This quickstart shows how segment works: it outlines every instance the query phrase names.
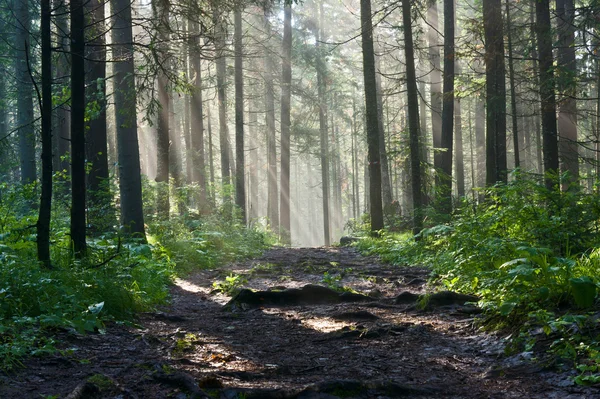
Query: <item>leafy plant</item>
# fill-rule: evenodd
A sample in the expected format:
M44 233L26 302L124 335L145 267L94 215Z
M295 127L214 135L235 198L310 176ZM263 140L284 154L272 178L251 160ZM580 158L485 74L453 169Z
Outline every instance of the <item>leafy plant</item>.
M230 296L232 296L239 291L242 286L247 283L247 278L243 275L240 274L236 275L232 273L229 276L225 277L225 280L213 282L213 287L218 291Z

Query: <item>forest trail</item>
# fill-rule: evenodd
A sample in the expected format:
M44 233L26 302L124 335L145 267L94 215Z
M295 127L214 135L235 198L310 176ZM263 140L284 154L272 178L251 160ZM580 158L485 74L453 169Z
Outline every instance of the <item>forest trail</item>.
M231 264L218 270L200 271L177 283L172 290L172 303L160 311L142 314L138 328L115 325L109 326L106 334L78 335L60 333L59 338L64 339L61 355L30 359L25 368L9 375L0 375L0 398L220 398L389 398L400 397L435 398L600 398L600 390L574 386L567 377L525 362L522 355L509 357L503 356L503 344L500 338L479 332L473 327L474 307L457 303L420 310L414 304L414 294L424 293L428 269L414 267L397 267L381 264L376 258L361 256L353 248L278 248L267 251L261 258ZM244 287L271 292L258 299L270 301L278 306L255 306L242 300L230 302L230 297L214 289L213 281L225 280L228 275L230 286L242 283ZM369 298L337 293L329 295L324 289L324 300L307 303L298 296L300 290L284 290L303 287L308 284L350 289L355 293L369 294ZM285 293L294 293L286 298L297 303L285 304Z

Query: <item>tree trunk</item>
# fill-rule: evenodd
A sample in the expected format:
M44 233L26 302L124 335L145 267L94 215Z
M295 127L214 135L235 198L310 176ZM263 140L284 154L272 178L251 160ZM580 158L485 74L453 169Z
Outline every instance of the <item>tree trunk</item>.
M168 21L169 11L166 2L159 0L153 0L152 8L153 8L154 17L157 21L156 29L158 33L155 39L156 45L156 49L155 60L158 65L158 71L157 86L159 109L158 108L156 135L156 151L157 157L156 168L157 198L157 212L159 216L165 219L169 218L170 207L169 188L170 164L170 145L169 128L170 98L167 87L168 83L167 71L169 63L166 44L168 39Z
M292 74L291 61L292 39L292 5L287 3L284 6L284 26L282 46L282 70L281 93L281 156L280 211L280 221L281 241L285 244L291 245L291 221L290 198L290 137L291 115L291 86Z
M455 128L455 159L456 181L457 194L459 198L465 197L465 167L464 163L463 140L462 122L461 105L461 98L455 98L455 116L454 120Z
M248 128L249 130L249 156L250 160L249 167L249 184L250 188L249 205L249 220L252 222L259 218L259 178L258 174L259 166L258 153L257 126L257 111L254 105L254 101L250 101L249 122Z
M518 129L518 117L517 113L515 76L513 55L512 34L512 27L509 0L506 0L506 29L507 35L508 57L510 81L510 94L511 102L512 124L512 129L514 153L515 168L520 168L521 164L519 150L520 152Z
M485 117L486 113L484 100L481 95L477 94L475 101L475 136L477 160L477 187L482 188L486 185L486 150L485 146L486 142L485 121Z
M15 69L17 92L17 109L18 118L17 123L18 129L21 182L24 184L30 184L36 181L36 160L33 103L32 94L32 80L30 70L30 58L31 50L30 41L31 19L29 9L29 2L24 0L15 1L16 32L15 37L15 47L17 54L15 62Z
M402 1L402 7L404 32L407 86L407 96L409 132L410 159L411 165L413 218L413 233L417 234L421 231L423 218L422 211L422 198L421 157L419 122L419 103L415 69L413 36L412 31L411 6L409 1Z
M562 97L559 106L558 126L559 140L559 152L561 167L561 172L568 172L569 176L563 185L563 189L567 189L570 183L577 183L579 174L577 135L577 106L576 102L577 90L577 75L575 49L574 0L556 0L556 11L558 18L559 43L558 48L558 71L561 76L557 80Z
M265 45L264 64L265 70L264 74L265 86L265 100L267 144L268 193L267 208L267 215L273 232L278 232L279 228L279 211L277 173L277 159L275 121L274 88L273 79L274 69L273 60L273 55L267 42ZM271 24L269 19L271 12L269 8L264 8L264 19L265 33L268 41L270 41L272 35Z
M91 164L88 175L89 211L89 218L92 228L97 231L103 231L115 222L110 218L111 208L111 201L109 189L109 176L107 139L106 106L106 87L105 83L106 73L106 52L104 35L105 25L104 1L93 0L85 4L85 10L87 14L87 21L89 28L87 34L88 38L86 52L87 56L86 63L86 73L87 90L86 97L95 103L95 111L88 123L88 130L86 134L86 139L87 162Z
M230 154L229 131L228 131L226 110L227 106L226 97L226 61L224 52L225 48L226 30L225 21L221 20L216 9L213 15L215 26L216 68L217 89L219 112L219 132L221 160L221 175L223 187L223 199L225 204L231 203L230 184Z
M441 176L438 172L440 185L439 189L440 197L440 209L443 214L450 215L452 208L452 173L453 139L454 111L454 67L455 63L454 38L455 34L454 21L454 0L444 0L444 60L443 83L443 100L441 145L442 149L440 167L441 165Z
M558 143L557 136L556 111L555 89L554 72L552 50L552 34L549 5L549 0L538 0L536 3L536 30L538 45L540 76L540 85L542 128L545 183L548 190L553 189L555 181L551 176L559 171Z
M502 11L501 0L483 0L483 6L486 71L486 182L489 187L499 182L507 183L506 129L506 99L504 53Z
M42 263L43 268L51 269L50 246L50 230L52 195L52 85L52 60L51 37L51 11L50 0L41 0L41 48L42 78L41 119L42 159L41 192L38 217L36 226L37 238L37 251L38 261ZM0 120L1 124L4 128L4 120ZM3 111L0 116L5 117Z
M379 141L379 146L381 165L382 187L382 197L384 209L385 209L391 206L393 199L393 194L391 184L391 177L386 147L386 126L384 125L383 108L383 93L381 80L380 61L380 57L375 56L377 95L378 117Z
M86 105L85 90L85 30L84 7L82 0L71 0L70 5L71 31L71 176L71 188L72 196L70 233L74 255L79 258L85 256L86 250L86 198L85 145L85 109Z
M114 83L115 120L118 152L121 222L125 232L129 235L135 236L145 241L145 235L143 211L139 148L137 126L137 114L136 110L137 98L135 85L132 28L131 3L127 0L111 0L111 12L113 16L112 42Z
M371 224L371 233L376 234L384 227L382 203L381 178L379 139L377 96L375 62L373 43L373 29L371 15L371 4L370 0L361 0L361 19L362 27L361 31L362 43L363 67L365 92L366 112L366 121L368 152L369 172L369 189Z
M442 133L442 83L439 41L438 32L438 10L436 0L428 0L427 20L429 25L429 29L427 34L429 46L429 59L431 64L430 81L430 93L431 113L432 123L431 123L433 142L434 167L436 172L436 187L440 185L439 171L441 171L442 155L440 151L442 145L441 141Z
M198 210L206 210L206 170L204 136L203 105L201 68L199 28L197 23L190 20L192 37L190 47L191 54L190 58L193 78L193 88L190 99L191 133L190 139L192 159L192 182L199 184L200 197L199 199ZM209 149L212 155L212 148Z
M244 104L243 81L243 54L242 31L242 22L241 9L239 8L234 11L234 26L235 78L235 106L236 140L236 181L235 185L236 189L236 204L240 210L241 214L241 220L246 224L246 205L245 182L244 137ZM239 3L237 7L242 7Z
M56 111L55 130L53 134L54 149L53 152L53 168L55 172L60 172L59 176L58 192L62 194L68 194L70 187L65 181L70 174L69 150L70 148L70 111L67 105L61 104ZM70 52L69 45L68 8L62 0L55 0L52 5L56 10L57 15L55 21L57 33L57 43L59 43L59 51L57 57L55 75L55 83L61 85L66 86L68 82L70 63L69 56Z

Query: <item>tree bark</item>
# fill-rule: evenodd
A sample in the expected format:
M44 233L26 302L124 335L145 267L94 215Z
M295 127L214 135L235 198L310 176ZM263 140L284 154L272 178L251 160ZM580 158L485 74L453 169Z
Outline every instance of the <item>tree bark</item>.
M24 0L15 1L16 32L15 37L15 47L17 54L15 61L15 69L17 92L17 119L19 143L20 175L22 184L30 184L36 181L36 157L32 89L33 91L30 69L30 57L31 51L30 40L31 18L29 8L29 2Z
M85 140L85 109L86 105L85 90L85 30L84 7L82 0L71 0L70 5L71 31L71 162L71 193L72 191L70 233L75 257L82 258L86 253L86 205Z
M486 182L489 187L499 182L507 183L506 130L506 98L504 52L502 12L501 0L483 0L486 73Z
M191 133L190 139L192 159L192 182L199 184L199 200L198 209L205 210L206 206L207 194L205 150L204 139L203 103L202 88L202 76L200 52L200 31L197 22L190 21L192 37L190 45L193 88L190 99ZM213 151L210 147L208 151Z
M87 178L88 184L89 219L92 230L103 231L113 225L114 212L111 208L111 201L109 185L108 146L106 111L106 87L105 83L106 73L105 22L104 0L92 0L85 4L88 26L86 52L86 95L87 99L94 102L94 111L89 120L86 135L87 162L91 164Z
M376 81L375 61L373 43L373 29L371 15L371 4L370 0L361 0L361 19L362 27L361 31L362 43L363 67L366 109L366 126L367 134L369 173L369 191L371 222L371 233L376 234L384 227L382 203L380 156L379 145L379 136Z
M278 232L279 228L279 212L277 172L277 152L275 124L275 112L274 91L273 76L274 72L273 55L267 42L264 49L264 64L265 70L264 74L265 92L265 109L266 113L265 117L267 138L267 158L268 182L267 215L273 232ZM264 24L267 41L271 41L272 32L270 18L271 10L268 7L264 9Z
M235 58L234 62L235 72L235 115L236 137L236 179L235 183L236 191L236 204L240 210L242 223L246 223L246 205L245 182L244 137L244 107L243 76L243 56L242 27L241 4L238 4L234 14L234 46Z
M291 86L292 74L291 61L292 39L292 5L286 3L284 6L284 25L282 47L282 70L281 93L281 149L280 206L280 221L281 241L285 244L291 245L291 221L290 198L290 137L291 115Z
M454 42L455 38L454 18L454 0L444 0L444 60L443 83L442 137L441 138L441 145L442 149L440 166L441 170L439 191L440 195L440 211L446 215L450 215L452 208L452 170L453 148L454 106L454 80L455 58Z
M442 145L441 141L442 133L442 82L440 52L440 48L438 33L439 20L438 19L438 10L436 0L428 0L427 19L429 26L427 34L429 46L429 56L431 72L430 73L430 92L431 114L432 121L431 125L433 141L433 151L436 187L440 185L439 171L441 170L442 155L440 151Z
M510 11L509 0L506 0L506 28L507 36L508 56L508 60L510 80L510 96L511 102L512 124L513 146L514 152L515 168L520 168L521 164L520 157L520 152L518 128L518 120L516 100L516 92L515 77L513 53L512 34L511 14Z
M135 85L132 28L131 4L129 0L111 0L111 12L113 16L112 42L114 85L115 120L118 152L121 223L126 234L145 240L139 148L137 126L137 114L136 110L137 98Z
M225 204L230 203L231 201L230 186L231 182L230 175L230 151L229 134L226 111L227 106L226 93L226 61L224 52L225 46L226 31L225 22L220 18L216 8L213 15L215 27L216 67L217 92L219 111L219 135L221 159L221 174L223 189L223 199Z
M576 101L577 91L577 76L574 35L575 31L574 18L575 9L573 0L556 0L556 11L558 18L559 43L558 48L558 70L561 76L557 81L562 96L559 106L558 126L559 140L559 154L561 166L561 172L568 172L569 176L563 185L563 189L568 189L570 183L577 183L579 175L578 149L577 138L578 134L577 123L577 105Z
M38 261L47 269L51 269L50 246L50 230L52 195L52 175L53 171L52 158L52 65L51 32L51 11L50 0L41 0L41 47L42 79L41 117L42 161L41 188L41 194L37 224L37 251ZM4 128L4 118L0 122ZM1 118L6 117L2 111Z
M536 3L536 32L538 44L539 62L542 127L544 168L545 180L546 187L550 190L554 188L555 179L551 176L559 171L558 143L556 117L555 83L552 50L552 34L549 5L549 0L538 0Z
M402 8L404 31L406 70L407 96L409 132L410 160L411 164L413 219L413 233L417 234L421 231L423 222L422 207L422 193L421 158L419 116L419 102L415 68L411 8L410 2L402 1Z

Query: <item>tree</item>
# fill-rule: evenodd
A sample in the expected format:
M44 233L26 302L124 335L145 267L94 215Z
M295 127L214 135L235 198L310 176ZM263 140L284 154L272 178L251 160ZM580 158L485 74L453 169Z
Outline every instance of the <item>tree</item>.
M557 173L559 169L558 144L557 135L555 89L554 72L552 50L552 35L549 0L538 0L536 3L536 33L538 46L539 62L540 86L541 107L544 169L546 188L553 189L555 181L551 177L551 175Z
M264 51L264 56L265 112L265 117L267 141L267 156L268 184L267 191L268 195L267 202L267 214L273 232L279 230L279 209L277 179L277 164L275 118L274 89L273 77L274 71L273 60L273 55L269 46L265 44ZM271 10L265 4L264 13L264 24L267 41L272 37L270 18Z
M404 33L405 51L408 105L409 138L412 185L413 211L413 233L418 234L422 228L423 219L422 210L422 193L421 158L419 117L419 103L416 74L415 70L414 51L412 28L411 3L407 0L402 0L402 7Z
M71 162L71 191L72 195L71 208L71 219L70 232L74 255L79 258L86 255L86 186L85 155L85 108L86 104L85 93L85 28L84 5L82 0L71 0L70 5L71 31Z
M168 90L168 78L167 73L169 66L168 53L167 48L168 44L169 12L169 3L165 0L154 0L152 5L154 16L156 20L156 29L158 33L155 39L155 51L154 58L158 68L157 88L158 94L158 110L156 135L157 171L155 180L158 184L157 201L157 208L158 214L165 218L169 218L170 207L169 188L170 166L170 136L169 132L170 128L169 118L170 110L170 96Z
M384 227L383 218L381 180L380 156L379 147L379 137L377 115L377 101L375 61L373 43L373 31L371 15L371 4L370 0L361 0L361 29L364 83L365 91L366 114L369 173L369 189L371 224L371 232L375 234Z
M562 97L559 103L558 129L559 137L559 153L561 168L561 172L569 172L569 182L578 182L579 171L577 114L577 104L576 100L577 90L577 76L575 46L575 9L573 0L556 0L556 11L558 18L558 30L559 34L558 49L558 67L559 79L557 79L558 87Z
M427 33L429 46L429 56L431 71L429 75L430 83L431 125L433 139L434 167L436 171L436 186L440 185L440 179L437 173L442 168L441 163L442 159L440 150L441 146L442 126L442 81L439 42L438 33L439 35L438 24L438 12L436 0L428 0L427 21L429 28Z
M193 166L192 177L192 181L198 183L200 191L200 202L199 207L206 207L206 165L205 158L203 109L202 90L202 77L200 53L200 32L198 27L198 23L190 20L189 24L191 27L190 51L191 51L190 59L193 75L193 87L191 95L191 103L190 107L191 121L191 140Z
M41 59L42 65L42 95L40 107L42 123L42 130L41 134L42 142L42 161L41 194L39 209L38 220L36 225L37 231L37 251L38 259L45 268L51 268L50 247L50 230L52 194L52 75L51 22L51 11L50 0L41 0L41 49L42 55Z
M502 12L501 0L483 0L483 9L485 52L486 78L486 183L490 186L498 182L507 182L506 131L506 98L504 52Z
M104 213L111 203L108 190L109 173L108 160L108 144L106 114L106 88L105 84L106 74L105 19L104 0L93 0L85 3L85 11L87 15L87 25L86 68L86 98L90 104L88 128L86 135L86 153L87 161L90 165L87 179L88 183L87 187L89 207L88 206L89 218L93 227L103 228L107 226L101 222Z
M444 0L444 60L443 83L443 97L442 126L441 147L443 151L440 157L441 176L439 180L440 186L439 190L440 196L440 209L444 214L449 215L452 209L452 166L453 144L454 106L454 77L455 55L454 46L455 36L454 19L455 21L454 8L454 0Z
M316 62L319 109L320 154L321 167L323 208L323 221L324 241L325 245L330 245L330 208L329 201L330 197L329 158L327 117L326 86L326 76L324 57L321 50L324 37L323 31L324 27L324 21L323 0L319 0L319 25L316 36L317 58ZM376 112L376 96L374 102ZM373 78L375 78L374 73L374 64L373 67ZM372 32L371 34L371 44L372 42Z
M126 234L138 237L145 241L145 234L143 208L138 136L137 129L137 114L136 109L137 99L134 76L134 59L132 29L131 2L127 0L111 0L111 10L113 17L112 41L114 86L115 120L118 151L121 222Z
M24 184L30 184L36 181L36 161L34 123L32 91L31 65L30 54L31 56L30 40L31 20L28 0L16 0L15 12L16 22L15 47L17 54L15 61L15 72L17 84L17 97L19 150L21 181Z
M229 192L230 178L230 156L229 133L227 125L226 104L226 61L224 52L225 48L226 28L225 22L220 19L217 8L213 9L213 21L215 25L216 72L216 78L218 102L219 114L219 130L221 161L221 175L224 192L224 199L225 203L231 202L231 196Z
M508 53L509 72L510 78L510 94L511 104L512 124L513 146L514 150L515 168L520 168L520 163L518 125L518 120L516 100L516 92L515 75L513 54L512 31L511 15L510 11L509 0L506 0L506 25Z
M288 3L284 4L284 25L282 47L282 66L281 97L281 169L280 198L280 217L281 241L287 244L291 244L291 223L290 200L290 137L291 115L291 94L292 72L291 60L292 40L292 5Z
M234 24L235 80L235 115L236 137L236 162L237 166L236 171L236 204L241 212L241 217L242 221L246 222L246 201L245 186L244 135L244 100L243 57L242 28L242 7L239 2L234 12Z

